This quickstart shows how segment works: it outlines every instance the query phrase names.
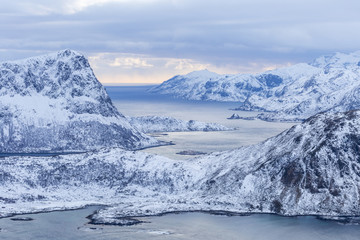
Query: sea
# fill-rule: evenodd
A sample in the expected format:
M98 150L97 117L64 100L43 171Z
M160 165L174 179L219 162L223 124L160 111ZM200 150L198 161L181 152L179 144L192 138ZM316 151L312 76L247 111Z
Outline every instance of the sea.
M170 132L151 134L161 140L167 142L172 142L174 145L146 149L142 151L162 155L174 159L185 159L190 157L177 154L182 151L192 150L207 153L238 148L244 146L254 144L276 135L294 125L296 123L281 123L267 122L259 120L232 120L228 119L234 112L244 117L250 117L259 114L255 112L247 112L230 110L240 106L235 102L196 101L192 101L176 98L172 96L148 93L148 89L152 86L123 86L121 87L106 87L107 92L120 112L127 116L168 116L183 120L195 120L210 123L218 123L237 130L231 131L205 132Z
M198 212L171 214L159 216L140 218L146 223L130 226L91 225L86 217L103 207L99 206L89 206L83 209L64 211L57 211L46 213L29 214L0 219L0 239L22 239L26 240L59 239L86 239L123 240L128 239L135 240L156 239L217 240L221 239L252 240L279 240L283 239L302 240L316 239L321 240L360 239L360 225L345 225L338 222L321 220L313 216L284 217L270 214L254 214L247 216L237 216L215 215ZM161 155L174 159L184 161L195 156L181 155L178 152L191 150L208 153L232 149L247 145L259 143L270 137L274 136L291 127L297 123L276 123L257 120L227 120L234 112L244 117L257 115L253 112L242 112L231 110L237 107L238 103L191 101L180 99L165 95L152 94L147 91L151 86L106 86L107 91L118 110L126 116L147 116L151 115L175 117L179 119L218 123L237 130L218 132L168 132L158 133L152 135L160 140L173 143L169 145L141 150L149 153Z

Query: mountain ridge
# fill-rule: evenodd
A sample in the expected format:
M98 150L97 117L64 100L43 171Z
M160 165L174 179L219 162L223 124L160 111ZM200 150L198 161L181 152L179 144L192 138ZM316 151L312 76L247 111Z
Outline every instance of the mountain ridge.
M319 57L310 63L300 63L287 67L271 70L257 74L242 74L226 75L214 74L212 78L201 72L188 74L181 76L176 76L148 90L153 93L168 94L182 98L194 100L217 101L228 101L239 102L239 106L236 110L253 111L261 111L268 112L257 116L261 119L271 121L301 121L317 113L325 111L338 112L352 110L360 108L360 102L357 96L360 88L360 51L348 54L336 53L332 55Z

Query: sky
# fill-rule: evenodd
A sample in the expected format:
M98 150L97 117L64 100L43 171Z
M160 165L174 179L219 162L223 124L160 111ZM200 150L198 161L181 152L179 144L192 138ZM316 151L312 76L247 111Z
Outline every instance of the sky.
M355 0L205 0L46 0L0 0L0 61L14 60L66 49L77 50L87 56L98 79L103 83L159 83L179 74L185 74L192 71L206 69L219 73L256 73L301 62L309 62L316 57L337 52L350 52L360 50L360 1Z

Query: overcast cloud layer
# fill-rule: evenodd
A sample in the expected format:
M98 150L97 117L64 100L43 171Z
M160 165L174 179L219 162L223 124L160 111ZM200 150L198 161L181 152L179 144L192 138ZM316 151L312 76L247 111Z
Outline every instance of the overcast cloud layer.
M352 0L337 1L327 0L218 0L64 0L18 0L10 1L0 0L0 61L11 60L68 48L80 51L88 56L96 74L101 82L161 82L172 76L206 68L221 73L259 72L264 70L301 62L307 62L320 55L336 52L348 52L360 50L360 1Z

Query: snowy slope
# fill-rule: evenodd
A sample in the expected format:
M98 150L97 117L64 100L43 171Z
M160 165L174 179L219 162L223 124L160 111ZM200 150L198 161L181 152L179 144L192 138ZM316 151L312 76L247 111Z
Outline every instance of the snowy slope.
M131 223L132 220L120 218L134 216L159 214L171 211L187 211L191 210L276 213L286 215L343 215L352 216L360 214L360 166L359 162L360 142L360 111L350 111L343 113L323 113L310 118L303 123L259 144L224 152L219 152L185 161L168 159L164 157L138 152L126 151L114 148L80 154L51 157L7 157L0 161L1 216L17 213L77 207L92 203L109 205L92 217L97 223Z
M156 87L150 89L150 92L164 94L170 94L187 99L200 100L227 101L233 101L240 102L239 110L259 111L272 112L258 116L262 119L269 120L303 120L319 112L326 111L330 111L334 112L352 110L360 107L359 93L360 91L360 51L348 54L337 53L329 56L321 57L308 64L303 63L284 68L277 69L254 75L248 74L226 75L220 75L206 71L195 72L182 76L176 76Z
M360 186L360 166L359 162L360 140L360 111L348 111L350 112L333 114L329 113L316 115L308 119L303 123L292 128L260 144L223 153L215 154L205 160L212 162L217 161L221 164L216 166L217 171L211 176L202 188L211 193L218 196L226 195L230 190L232 199L241 205L241 209L249 211L272 212L289 215L306 214L345 215L358 215L360 211L360 196L358 190Z
M125 201L130 198L134 200L137 196L155 199L162 195L170 195L177 191L191 185L195 177L190 163L173 161L164 157L151 155L138 151L137 152L127 151L117 148L113 148L79 154L72 154L53 157L8 157L0 160L0 199L1 205L0 216L16 213L38 211L49 209L59 209L83 206L85 204L113 204Z
M132 127L123 115L117 111L103 87L96 78L86 58L77 52L69 50L65 50L57 53L16 61L0 63L0 152L26 152L87 150L106 146L108 147L115 146L133 149L140 148L157 144L157 141L145 135Z
M135 127L141 131L146 133L161 132L173 132L196 131L226 131L233 130L222 125L215 123L206 123L198 121L192 120L186 121L178 119L172 117L158 116L142 116L138 117L127 117L131 125Z

